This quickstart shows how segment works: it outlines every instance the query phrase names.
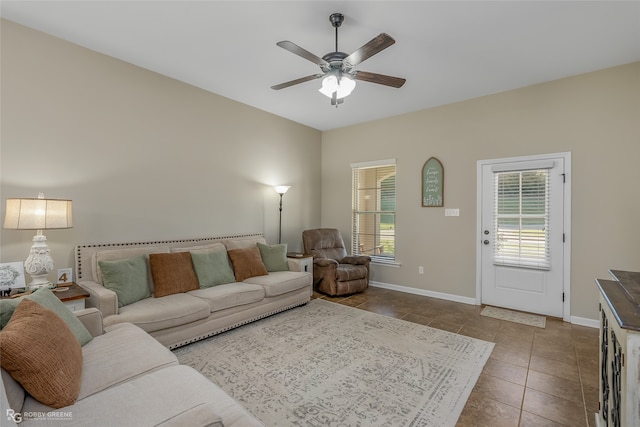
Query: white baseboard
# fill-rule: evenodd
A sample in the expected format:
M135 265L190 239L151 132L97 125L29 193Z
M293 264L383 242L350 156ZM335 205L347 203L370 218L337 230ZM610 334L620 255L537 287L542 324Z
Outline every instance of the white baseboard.
M475 298L461 296L457 295L438 292L404 286L373 281L370 281L370 286L393 290L413 294L431 297L451 301L473 305L477 305ZM599 328L600 326L599 321L593 319L571 316L571 323L578 325L595 328Z
M599 329L600 325L600 323L598 320L573 316L571 318L571 323L574 324Z
M602 425L600 418L599 413L596 413L594 414L596 427L601 427Z
M473 305L476 305L476 298L465 297L457 295L438 292L391 284L380 282L370 281L370 286L393 290L408 293L425 296L446 300L462 303Z

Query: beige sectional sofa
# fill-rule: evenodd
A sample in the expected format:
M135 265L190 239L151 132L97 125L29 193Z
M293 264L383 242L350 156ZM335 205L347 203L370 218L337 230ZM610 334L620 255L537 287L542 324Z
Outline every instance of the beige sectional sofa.
M288 258L288 271L271 271L267 274L247 278L240 281L158 297L153 296L154 284L150 279L150 296L121 307L116 292L105 287L104 277L100 266L109 261L128 259L136 256L163 253L187 252L196 253L226 251L255 247L258 243L265 244L265 238L260 234L239 235L194 239L139 243L124 243L77 245L76 250L76 262L77 282L90 293L86 306L99 309L104 319L104 325L107 330L119 324L127 322L135 324L170 349L178 347L222 332L290 308L307 303L312 296L312 272L303 271L299 260Z
M246 427L264 425L218 387L192 368L180 365L173 353L141 329L129 323L116 324L107 332L103 334L101 313L96 309L91 308L74 312L94 338L82 346L82 373L78 398L72 405L54 409L36 400L2 368L0 408L3 426L134 426L138 427L153 426L171 427L190 426L225 426Z
M299 260L286 258L283 246L268 246L260 233L232 236L156 242L79 245L76 249L77 282L89 291L88 308L72 313L46 288L26 298L34 301L4 302L5 308L0 311L1 340L4 344L0 349L7 356L2 359L0 406L1 425L14 426L160 426L164 427L201 426L251 427L264 425L217 386L193 369L179 364L171 349L308 302L312 294L312 272L304 271ZM205 283L195 259L200 256L207 260L221 260L234 270L221 283ZM133 298L126 287L144 277L142 293ZM136 271L126 269L125 274L112 276L123 265ZM206 270L210 276L223 264L212 264L216 268ZM183 281L190 282L189 290L182 292ZM32 337L24 331L38 331Z

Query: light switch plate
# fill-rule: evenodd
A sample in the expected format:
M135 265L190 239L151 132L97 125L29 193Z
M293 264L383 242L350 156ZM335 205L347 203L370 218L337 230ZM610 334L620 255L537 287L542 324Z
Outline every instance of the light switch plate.
M455 208L457 209L445 209L445 216L460 216L459 209Z

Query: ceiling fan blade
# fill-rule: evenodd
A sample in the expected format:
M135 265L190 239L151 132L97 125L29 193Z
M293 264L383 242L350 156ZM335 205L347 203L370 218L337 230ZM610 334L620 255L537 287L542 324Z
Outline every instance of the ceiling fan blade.
M355 66L395 43L395 41L392 37L385 33L381 33L363 46L344 59L344 61L352 66Z
M281 41L276 44L284 49L289 51L320 66L324 65L328 66L329 64L328 62L321 58L306 50L292 42L288 41Z
M287 82L272 86L271 88L275 90L279 90L285 88L298 84L313 80L320 78L324 76L324 74L313 74L315 75L311 75L293 80Z
M403 86L407 79L396 77L390 76L374 73L363 71L356 71L354 78L357 80L365 81L392 87L399 88Z

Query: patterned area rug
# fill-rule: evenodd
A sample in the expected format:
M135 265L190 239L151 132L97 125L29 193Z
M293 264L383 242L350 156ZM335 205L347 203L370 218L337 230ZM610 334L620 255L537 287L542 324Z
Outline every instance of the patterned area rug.
M308 304L174 350L180 362L195 368L223 389L268 426L454 426L493 348L492 343L317 299Z
M537 315L489 306L487 306L482 310L481 315L494 318L541 328L546 328L546 317L544 316Z

